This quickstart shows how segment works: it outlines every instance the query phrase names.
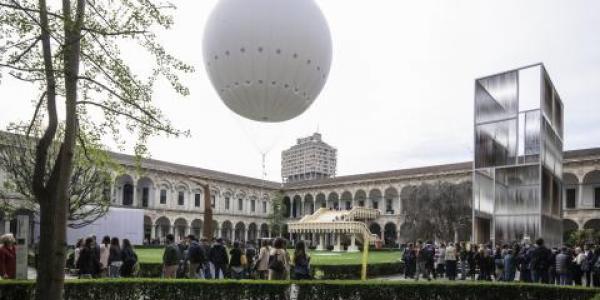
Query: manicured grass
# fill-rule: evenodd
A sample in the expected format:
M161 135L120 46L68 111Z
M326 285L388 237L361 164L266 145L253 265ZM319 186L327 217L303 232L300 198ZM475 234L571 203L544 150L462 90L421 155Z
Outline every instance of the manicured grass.
M322 252L314 251L310 251L311 260L311 264L316 265L344 265L361 264L362 256L362 252L354 253L348 253L344 252L338 253L327 251ZM381 251L377 252L369 252L369 263L382 263L397 262L401 257L401 252L395 251ZM161 263L162 259L163 249L135 249L141 263ZM293 255L293 250L289 250L291 255Z

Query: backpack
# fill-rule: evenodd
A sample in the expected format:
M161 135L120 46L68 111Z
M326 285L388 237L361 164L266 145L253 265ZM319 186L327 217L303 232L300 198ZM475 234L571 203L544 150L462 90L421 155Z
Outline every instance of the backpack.
M285 269L285 265L283 261L280 257L280 254L276 254L278 253L275 254L270 256L269 259L269 269L274 271L277 272L283 272Z
M203 263L205 260L205 254L203 250L200 246L196 244L192 244L190 247L189 251L190 261L194 263Z
M593 272L597 274L600 273L600 259L597 259L592 268Z

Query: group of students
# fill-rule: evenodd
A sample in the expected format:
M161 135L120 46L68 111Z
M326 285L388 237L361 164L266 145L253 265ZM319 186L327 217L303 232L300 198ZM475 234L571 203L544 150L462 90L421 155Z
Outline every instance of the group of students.
M547 248L543 239L537 239L534 245L528 242L493 246L489 245L473 245L462 243L455 244L451 243L435 245L430 241L423 243L419 241L415 244L408 244L403 253L403 260L406 264L404 277L416 279L423 278L428 280L445 277L450 280L463 279L512 282L517 279L521 282L530 282L563 285L582 285L600 287L600 247L587 244L582 247Z
M263 240L258 251L253 243L234 242L229 251L221 238L211 241L205 239L199 240L193 235L189 235L179 243L175 243L173 235L169 234L166 238L166 246L163 255L163 278L191 278L218 279L222 278L280 280L291 279L310 279L310 257L307 253L304 242L296 243L294 255L292 260L286 249L286 240L279 238L275 239L271 245L271 240Z
M109 277L113 278L134 276L135 270L138 265L138 259L131 242L127 239L123 239L121 244L118 237L111 238L107 235L102 239L102 243L98 244L95 236L89 236L84 239L80 239L76 245L69 263L76 269L80 278L92 278Z

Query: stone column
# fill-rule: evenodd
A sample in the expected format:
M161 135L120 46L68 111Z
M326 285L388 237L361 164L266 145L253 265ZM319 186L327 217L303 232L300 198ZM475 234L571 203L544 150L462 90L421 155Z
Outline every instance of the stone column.
M152 224L151 227L150 241L152 241L156 236L156 225Z
M318 251L324 251L326 249L325 246L325 234L323 233L319 233L319 242L316 249Z
M339 252L343 251L343 249L341 245L341 234L339 233L335 233L337 234L334 234L335 239L335 243L333 251L335 252Z
M347 252L357 252L359 251L355 243L356 235L353 233L351 236L351 243L347 250Z
M247 242L248 242L248 232L249 230L245 228L244 231L244 241Z
M4 229L4 233L10 233L10 220L5 220Z

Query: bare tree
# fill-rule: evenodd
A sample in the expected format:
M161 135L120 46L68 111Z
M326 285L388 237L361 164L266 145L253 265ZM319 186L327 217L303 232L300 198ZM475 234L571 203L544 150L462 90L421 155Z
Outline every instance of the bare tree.
M166 13L175 8L171 3L151 0L63 0L49 3L45 0L0 0L0 72L31 84L40 91L35 111L30 120L31 124L45 124L36 146L33 174L30 179L32 190L40 209L40 227L39 260L45 262L39 266L36 288L36 299L61 299L64 280L65 244L70 186L78 141L94 140L99 141L102 136L114 136L117 142L124 143L121 133L123 127L138 138L134 148L137 155L146 154L145 143L148 137L159 132L175 135L185 133L174 129L152 102L152 93L155 82L160 79L166 79L178 94L187 95L189 90L180 83L179 74L192 71L191 67L174 58L159 43L153 31L159 29L170 29L174 19ZM146 76L134 72L123 58L120 49L144 49L151 59L152 72ZM55 159L50 157L50 150L57 146ZM60 101L64 101L64 109L58 109ZM62 133L57 135L61 123Z

